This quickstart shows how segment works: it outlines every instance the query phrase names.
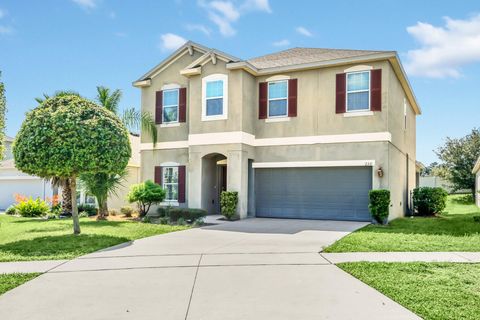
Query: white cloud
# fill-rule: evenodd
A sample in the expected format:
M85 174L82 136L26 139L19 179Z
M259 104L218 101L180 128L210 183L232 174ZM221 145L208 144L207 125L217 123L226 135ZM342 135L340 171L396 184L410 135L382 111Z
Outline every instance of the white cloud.
M300 34L308 37L312 37L313 36L312 32L311 32L307 29L304 27L300 26L296 28L296 31Z
M5 26L0 25L0 34L5 34L3 35L10 34L14 31L13 30L11 27Z
M227 20L232 22L237 20L240 16L240 14L238 10L234 6L232 2L228 1L210 1L209 6L215 10L223 16Z
M284 39L274 42L273 43L274 46L278 46L278 47L282 46L286 46L290 45L290 41L287 39Z
M206 27L206 26L199 24L187 24L186 27L187 30L190 31L198 31L203 33L208 36L211 34L211 30Z
M172 51L177 49L187 42L187 40L180 36L172 33L165 33L167 34L163 34L160 36L161 40L159 45L160 49L164 50L165 51Z
M411 75L435 78L458 77L461 75L460 67L480 61L480 14L479 14L464 20L456 20L449 17L444 17L445 25L440 27L434 26L428 23L420 22L413 26L408 27L407 31L419 44L421 48L408 51L407 56L406 70Z
M94 9L97 5L97 1L99 0L71 0L75 3L81 7L85 9Z
M5 10L4 12L1 8L0 11L0 19L4 17L6 15Z
M108 14L108 15L110 19L115 19L116 17L116 12L112 11Z
M231 22L223 17L215 13L211 12L210 12L208 16L211 21L217 25L221 34L227 37L232 36L236 34L236 30L232 27Z
M198 5L206 10L208 18L215 24L216 24L221 34L227 37L235 35L236 31L233 26L233 23L237 22L242 15L249 11L258 11L271 12L268 0L246 0L241 4L228 0L215 0L211 1L203 0L199 0Z
M273 12L272 11L270 7L269 2L268 0L246 0L242 7L242 9L246 10L250 10L255 11L255 10L262 11L269 13Z

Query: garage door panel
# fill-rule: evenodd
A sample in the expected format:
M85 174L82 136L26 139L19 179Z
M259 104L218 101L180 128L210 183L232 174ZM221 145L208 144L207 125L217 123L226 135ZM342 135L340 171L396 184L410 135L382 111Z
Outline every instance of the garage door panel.
M294 168L256 169L255 178L256 211L257 216L264 217L298 218L307 219L361 220L366 221L370 220L370 215L368 209L368 192L371 188L372 173L370 167L349 167L345 168Z

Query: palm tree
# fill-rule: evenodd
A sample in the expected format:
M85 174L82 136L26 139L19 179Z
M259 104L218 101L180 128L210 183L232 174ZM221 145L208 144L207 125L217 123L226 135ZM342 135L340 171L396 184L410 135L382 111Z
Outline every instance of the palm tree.
M80 179L85 186L88 192L94 195L98 203L99 208L98 213L97 220L103 220L108 214L108 207L107 200L109 195L116 194L117 189L121 186L127 175L127 170L123 170L123 171L115 175L103 173L89 174L81 175Z
M139 130L145 133L151 137L154 144L157 142L157 128L153 117L150 113L139 111L132 107L124 110L122 114L119 114L119 105L122 95L121 90L117 89L112 91L108 88L103 86L97 86L97 94L96 99L99 104L114 113L122 119L122 121L128 129L135 131Z
M108 88L103 86L97 86L97 94L96 99L99 104L114 113L121 118L126 127L132 130L140 130L151 136L154 144L157 142L157 128L153 116L148 113L139 111L132 107L123 111L122 115L119 114L119 105L122 95L121 91L118 89L112 91ZM126 171L120 174L114 175L100 174L85 175L81 177L90 192L96 197L99 207L99 212L98 219L104 219L108 212L108 207L107 200L109 194L114 193L125 177Z

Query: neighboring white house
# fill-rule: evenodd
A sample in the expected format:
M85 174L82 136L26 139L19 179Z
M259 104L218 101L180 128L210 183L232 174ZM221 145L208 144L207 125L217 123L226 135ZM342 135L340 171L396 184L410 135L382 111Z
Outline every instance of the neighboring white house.
M35 198L33 199L40 198L44 200L53 196L54 190L50 183L41 178L35 176L31 176L20 171L15 168L11 147L14 138L6 137L5 142L6 147L4 160L0 162L0 210L4 210L15 203L15 194L19 194L25 196Z
M472 171L475 175L475 199L476 205L480 207L480 157L479 157Z
M6 136L5 143L6 147L4 160L0 162L0 210L5 210L11 205L15 203L15 194L19 194L24 196L46 200L56 194L61 194L61 191L56 191L49 182L41 178L23 173L15 168L12 151L13 138ZM110 209L119 210L122 206L129 205L125 199L131 185L140 182L140 137L131 133L130 140L132 151L132 155L127 167L127 175L126 179L118 189L116 195L113 195L108 198L108 204ZM78 202L95 205L95 198L85 192L85 190L79 189L79 195Z

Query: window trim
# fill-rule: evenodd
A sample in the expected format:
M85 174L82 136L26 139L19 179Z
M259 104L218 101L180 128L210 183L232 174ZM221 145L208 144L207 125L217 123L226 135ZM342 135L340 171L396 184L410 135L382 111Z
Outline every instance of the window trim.
M288 118L289 110L289 103L288 99L289 95L289 79L282 79L280 80L268 81L267 84L267 119L269 119ZM270 87L270 83L278 83L281 82L286 82L286 97L284 98L274 98L270 99L270 93L269 89ZM286 111L285 115L272 116L271 117L269 112L270 108L270 101L275 101L278 100L286 100Z
M180 96L179 92L180 88L169 88L171 89L166 89L162 90L162 124L174 124L179 123L179 102ZM170 92L172 91L176 91L177 93L177 104L175 105L165 105L163 104L165 91L166 92ZM177 116L175 121L165 121L164 112L164 108L169 107L169 108L177 106L176 107L177 111Z
M228 75L224 74L213 74L202 78L202 116L201 120L204 121L225 120L228 119ZM219 115L207 115L206 112L207 99L206 96L207 83L215 81L223 81L223 102L222 109L223 113ZM208 99L217 99L221 96L217 97L211 97Z
M168 203L178 203L178 187L179 183L178 178L178 170L179 166L177 165L170 165L166 166L162 166L162 189L166 190L166 185L177 185L177 199L167 199L165 198L163 202ZM177 172L177 182L175 183L168 183L164 181L166 181L165 176L167 169L175 169Z
M346 113L353 113L370 112L371 110L371 70L363 70L361 71L347 72L345 78L346 83L345 84L345 109ZM368 108L366 109L354 110L349 110L348 101L348 97L349 93L360 93L362 92L368 92ZM348 76L351 74L358 74L361 73L368 73L368 90L348 90Z

